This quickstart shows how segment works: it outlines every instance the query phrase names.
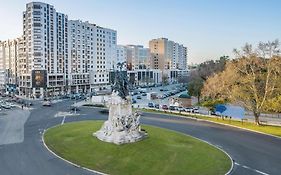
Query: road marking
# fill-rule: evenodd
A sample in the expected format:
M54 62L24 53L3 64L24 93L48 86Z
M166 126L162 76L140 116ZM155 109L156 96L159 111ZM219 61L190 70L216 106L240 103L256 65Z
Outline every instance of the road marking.
M64 116L62 121L61 124L62 126L64 124L66 116Z
M270 175L267 173L263 172L256 169L251 168L245 165L242 165L236 162L234 164L238 166L240 166L246 169L257 172L258 173L264 175Z

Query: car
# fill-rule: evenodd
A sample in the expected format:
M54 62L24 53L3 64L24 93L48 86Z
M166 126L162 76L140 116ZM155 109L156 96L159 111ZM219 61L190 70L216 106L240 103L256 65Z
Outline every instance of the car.
M50 107L51 106L51 102L49 101L44 101L42 105L45 106Z
M185 107L185 112L192 112L193 110L193 108L191 107L187 107L186 109Z
M177 110L181 112L186 110L184 108L180 106L180 107L177 108Z
M177 107L175 106L169 106L169 110L174 110L172 111L177 110Z
M153 108L154 106L155 105L151 102L149 102L148 104L148 108L149 107Z
M161 87L160 91L164 91Z
M158 108L159 110L160 106L159 104L155 104L154 106L157 110Z
M199 113L199 109L198 108L194 108L192 112L195 113Z
M133 104L137 103L136 99L132 99L132 104Z
M142 99L141 96L137 96L137 99Z
M213 115L217 116L217 115L216 111L213 110L212 109L210 114Z
M1 104L1 107L5 109L11 109L11 106L6 104Z
M143 93L142 96L147 96L147 94L145 93Z
M162 105L162 109L164 110L168 110L168 106L166 105Z

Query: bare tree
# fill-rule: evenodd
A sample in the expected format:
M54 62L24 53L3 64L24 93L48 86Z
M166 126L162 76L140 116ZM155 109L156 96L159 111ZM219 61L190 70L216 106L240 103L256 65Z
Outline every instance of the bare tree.
M255 51L251 45L247 44L242 48L242 51L234 50L237 56L237 58L227 65L224 71L209 78L205 84L202 92L203 96L218 98L223 98L242 105L247 109L252 111L255 117L256 124L260 125L259 117L261 112L268 111L269 109L267 104L274 101L277 95L281 93L280 83L281 77L281 58L278 49L279 44L277 40L276 42L260 43L257 49Z

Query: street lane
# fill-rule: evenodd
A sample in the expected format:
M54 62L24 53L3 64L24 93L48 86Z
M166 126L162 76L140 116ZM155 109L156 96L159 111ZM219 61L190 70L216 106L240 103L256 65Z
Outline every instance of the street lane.
M258 175L263 173L276 175L280 174L281 170L280 164L281 160L281 139L247 131L207 122L188 119L166 115L144 113L141 119L141 123L170 129L193 136L211 143L220 147L232 156L236 163L232 174L238 175L249 174ZM53 117L59 112L69 112L69 105L73 104L74 101L66 100L55 104L51 107L42 107L40 103L35 104L34 108L31 112L29 119L25 122L25 138L22 143L5 145L1 146L0 151L0 164L1 174L10 175L19 174L26 175L49 174L58 175L71 174L69 175L93 174L71 165L57 158L46 150L41 141L41 135L44 129L61 124L64 117ZM77 113L82 114L79 116L66 116L63 123L85 120L106 120L108 115L100 113L98 108L81 107Z

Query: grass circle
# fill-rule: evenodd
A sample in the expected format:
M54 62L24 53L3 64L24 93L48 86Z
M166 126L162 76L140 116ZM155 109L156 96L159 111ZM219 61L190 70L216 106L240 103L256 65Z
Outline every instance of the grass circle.
M231 168L231 161L227 155L218 149L206 143L180 133L169 130L151 126L142 126L148 133L148 138L139 142L129 144L119 145L103 142L92 136L92 133L100 129L103 122L99 121L85 121L79 122L69 123L49 129L44 135L44 139L47 146L58 155L76 164L101 172L114 175L125 175L129 174L138 175L165 175L176 174L193 175L197 174L204 175L215 175L224 174Z

